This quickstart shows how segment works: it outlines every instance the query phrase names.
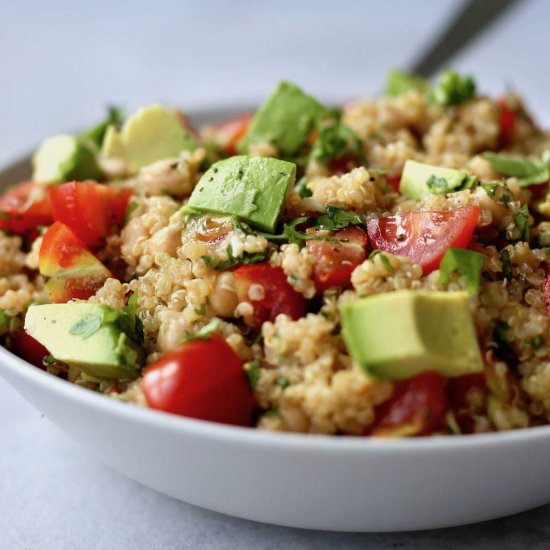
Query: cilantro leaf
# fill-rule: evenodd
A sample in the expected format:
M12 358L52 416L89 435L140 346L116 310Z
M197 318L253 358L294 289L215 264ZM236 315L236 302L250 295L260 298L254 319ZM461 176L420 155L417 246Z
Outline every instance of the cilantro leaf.
M220 327L220 320L215 318L196 332L194 333L186 333L183 341L190 341L199 339L202 340L209 340L213 334L219 331Z
M251 264L265 261L269 253L268 249L262 252L250 254L245 252L242 256L238 257L233 256L232 247L230 243L227 248L228 259L214 266L215 260L209 256L204 256L202 257L206 263L217 271L223 271L240 264Z
M312 159L321 163L325 163L334 158L340 157L346 154L353 154L361 157L363 147L361 141L352 129L340 122L337 122L331 126L322 125L317 129L318 134L317 138L311 150L310 155Z
M449 248L443 257L440 267L440 273L438 283L448 285L450 274L457 272L466 279L466 288L469 293L473 295L479 293L480 287L480 276L487 259L485 255L467 249Z
M388 72L385 85L385 95L392 97L400 96L412 90L415 90L423 94L428 94L431 88L430 84L421 76L404 72L396 69L395 69Z
M373 250L370 254L368 260L372 260L377 256L379 256L385 268L389 273L393 273L394 269L390 262L389 258L380 250Z
M445 106L457 105L465 102L471 99L476 94L476 86L474 81L470 75L461 75L455 71L451 70L447 70L441 74L436 85L433 90L433 98L436 103Z
M312 192L307 186L307 178L308 177L304 176L299 179L294 188L296 192L300 197L301 198L306 198L312 196Z
M511 342L508 337L509 326L506 322L500 321L496 321L493 331L493 338L495 353L499 359L506 359L511 355L513 351Z
M260 376L260 363L256 360L251 363L250 367L246 368L245 371L248 378L249 383L252 390L255 390Z
M491 164L494 171L504 175L517 178L520 186L528 186L533 184L544 183L550 179L550 151L545 151L540 160L519 159L505 155L499 154L492 152L486 152L481 155Z
M122 125L123 119L123 115L121 109L111 105L108 109L107 117L105 120L88 131L81 136L83 138L91 141L99 148L101 147L108 127L112 125L118 129Z
M76 335L80 336L84 339L91 337L101 327L104 320L104 313L98 314L90 314L86 315L73 324L69 330L70 335Z
M509 283L512 279L513 275L510 259L510 255L508 249L503 249L500 254L502 265L502 270L505 278Z
M136 290L128 300L128 304L124 308L125 317L121 319L127 320L129 327L128 327L131 334L134 335L139 343L143 344L144 340L144 334L142 322L137 313L138 294Z
M337 230L342 229L351 225L358 225L365 224L365 219L363 215L334 206L327 206L325 213L318 217L315 224L315 227L328 230Z
M432 194L444 195L450 193L465 189L469 189L476 183L477 179L475 176L462 172L457 172L461 177L452 178L451 180L442 176L430 175L426 181L426 185Z
M514 216L514 220L518 229L520 230L521 234L521 239L526 242L529 242L530 238L529 217L529 210L527 204L524 204L520 209L516 215Z

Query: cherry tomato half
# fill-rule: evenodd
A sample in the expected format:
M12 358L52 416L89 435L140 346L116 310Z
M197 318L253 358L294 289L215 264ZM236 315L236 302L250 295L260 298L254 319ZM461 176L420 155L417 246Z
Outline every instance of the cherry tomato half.
M198 339L190 341L151 364L145 370L142 382L142 387L148 404L151 408L198 419L243 426L250 426L253 404L253 397L240 359L219 333L207 340Z
M44 368L43 363L43 358L49 354L48 350L39 342L34 338L21 329L11 334L12 346L13 352L20 357L30 363L40 368Z
M439 267L442 257L448 248L463 248L467 247L471 239L479 217L480 209L474 206L467 206L448 211L438 211L412 212L401 215L386 216L370 220L367 225L368 235L373 247L393 254L409 256L414 262L423 268L424 273L428 273Z

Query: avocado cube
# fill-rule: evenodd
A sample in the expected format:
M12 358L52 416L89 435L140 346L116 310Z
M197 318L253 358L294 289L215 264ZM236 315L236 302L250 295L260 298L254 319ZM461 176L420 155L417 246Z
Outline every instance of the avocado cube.
M125 161L132 172L136 172L142 167L157 161L179 155L183 150L194 150L197 146L196 141L182 125L174 113L160 105L153 105L140 109L127 120L119 132L115 126L109 126L104 137L101 154L107 158L115 158Z
M292 156L303 145L319 119L327 111L317 100L305 93L298 87L290 83L283 81L257 111L244 138L239 142L238 146L240 153L247 153L250 143L267 142L274 144L282 156Z
M234 156L216 163L203 175L197 184L184 210L186 212L196 211L235 216L253 226L273 234L280 215L288 189L295 184L296 166L290 162L267 157Z
M46 139L41 145L33 157L33 181L44 184L56 184L74 180L98 180L101 176L101 171L97 162L95 153L85 142L76 137L68 135L58 135Z
M471 188L476 182L476 177L466 172L458 170L430 165L410 160L406 160L400 182L399 189L402 194L409 198L417 200L428 194L445 194L465 189Z
M55 304L33 305L28 309L25 320L25 331L46 347L51 354L58 360L73 366L94 377L102 379L131 380L139 375L144 359L144 352L138 341L137 335L132 333L132 321L126 313L117 311L103 304L95 304L84 302L71 302L63 304Z
M386 379L406 379L425 371L436 371L447 377L459 376L483 371L483 364L469 302L469 295L465 292L447 292L416 290L400 290L371 296L347 303L342 308L342 333L350 355L363 369L367 374Z

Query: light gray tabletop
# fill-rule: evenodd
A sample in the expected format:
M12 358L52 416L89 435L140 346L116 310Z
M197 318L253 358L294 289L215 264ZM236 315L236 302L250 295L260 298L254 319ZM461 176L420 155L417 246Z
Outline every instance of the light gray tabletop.
M216 100L245 102L263 97L281 77L293 80L320 97L345 99L379 90L387 67L405 66L459 4L458 0L419 0L315 2L269 1L225 2L220 1L182 2L168 0L124 2L101 0L95 2L0 0L0 166L33 147L44 135L82 126L99 119L107 102L121 103L130 108L160 100L186 107L213 105ZM173 500L141 486L104 466L63 435L0 379L0 549L185 549L370 548L451 549L458 548L539 549L550 545L550 506L498 521L448 530L399 534L337 534L279 528L226 517ZM550 126L550 59L547 23L550 19L550 1L527 0L476 45L469 48L453 63L456 68L474 73L481 90L496 94L511 84L524 93L537 116Z

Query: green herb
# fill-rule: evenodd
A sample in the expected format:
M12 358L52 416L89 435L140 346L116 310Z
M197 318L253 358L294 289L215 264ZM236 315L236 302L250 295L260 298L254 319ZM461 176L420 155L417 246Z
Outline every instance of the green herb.
M360 157L362 155L363 147L361 141L352 129L338 121L334 124L329 126L323 125L319 126L317 132L317 138L312 148L310 155L313 160L322 163L327 163L329 160L343 156L348 154Z
M395 69L388 72L385 85L385 95L393 97L402 95L412 90L415 90L423 94L428 94L431 88L430 84L423 78L421 76L408 73Z
M295 186L295 190L298 195L302 198L306 198L312 196L312 192L307 186L307 177L303 175L298 181Z
M537 349L541 348L544 343L544 338L540 335L538 335L527 342L535 349Z
M126 225L130 219L132 214L138 207L138 203L134 201L130 201L126 210L124 218L124 225Z
M43 357L42 362L43 366L47 368L48 367L53 366L56 362L56 360L54 356L50 355L47 355Z
M200 307L198 307L194 308L195 314L203 316L206 310L206 306L205 304L201 304Z
M277 408L272 408L268 410L261 416L270 417L279 417L280 415L279 409Z
M468 75L461 75L455 71L451 70L447 70L441 74L436 85L433 89L432 96L434 101L439 104L445 106L457 105L465 102L471 99L476 94L476 86L474 80Z
M505 279L509 282L512 280L513 274L511 265L509 252L507 249L503 249L500 254L502 264L502 268Z
M125 316L117 320L121 329L133 335L139 343L143 344L144 338L143 324L137 313L138 293L136 290L130 297L127 304L123 309ZM128 324L127 329L124 325Z
M482 188L490 198L494 198L496 194L499 184L495 182L484 182L480 184Z
M238 257L233 256L232 248L229 244L226 250L228 255L228 259L214 266L216 271L223 271L240 264L250 264L257 263L265 261L269 252L267 249L265 251L257 253L244 253L242 256ZM203 258L211 258L207 256L203 256Z
M250 366L245 371L248 378L249 383L252 390L255 390L260 376L260 365L257 360L252 362Z
M481 155L491 164L494 171L504 175L517 178L520 185L525 186L546 182L550 179L550 151L545 151L540 160L534 160L520 159L492 152L486 152Z
M286 389L289 385L290 387L291 383L287 378L283 377L279 377L277 380L276 384L282 389Z
M0 309L0 330L4 330L8 329L12 318L8 315L6 313L3 309Z
M206 255L204 255L200 258L204 261L208 267L215 267L216 263L216 259L212 256Z
M440 267L440 272L438 282L440 284L448 285L450 275L456 272L465 278L467 291L473 295L477 294L480 289L480 275L487 259L484 255L470 250L455 248L449 248L444 255Z
M507 334L509 328L508 324L502 321L496 321L493 332L493 338L495 350L496 355L501 359L504 359L512 353L512 346Z
M108 109L108 114L106 120L96 126L81 136L83 138L91 141L99 148L101 147L108 127L112 125L118 129L122 125L123 119L122 111L118 108L111 105Z
M104 314L88 314L73 324L69 330L70 335L76 335L81 336L84 340L90 337L97 332L102 325L104 320Z
M366 223L363 215L334 206L327 206L326 212L317 218L315 225L316 228L327 230L337 230L342 229L351 225L360 225Z
M393 267L390 262L389 258L384 254L383 254L381 250L375 250L370 253L369 258L370 260L374 260L375 256L379 256L381 261L383 264L385 268L389 273L393 273L394 271Z
M201 340L209 340L213 334L219 331L220 327L220 323L219 319L214 319L193 334L188 332L185 334L184 341Z
M530 238L529 217L529 210L527 204L524 204L517 213L514 217L515 222L517 227L520 231L523 241L528 242Z

